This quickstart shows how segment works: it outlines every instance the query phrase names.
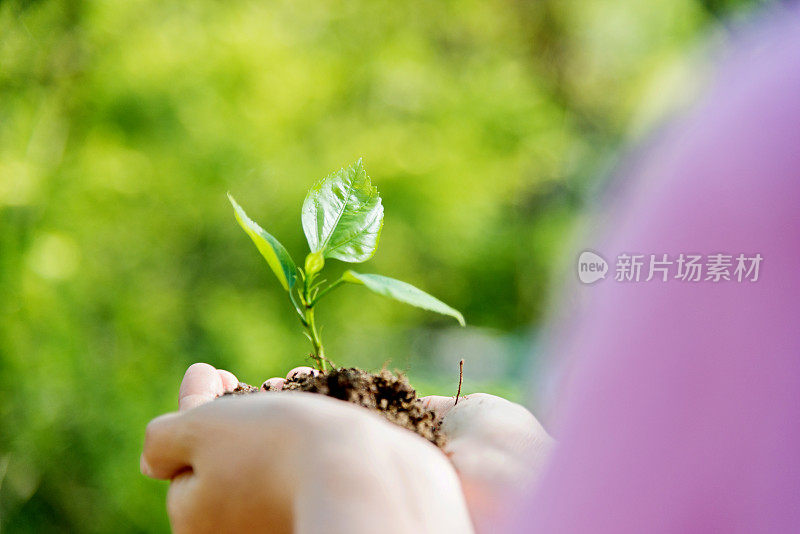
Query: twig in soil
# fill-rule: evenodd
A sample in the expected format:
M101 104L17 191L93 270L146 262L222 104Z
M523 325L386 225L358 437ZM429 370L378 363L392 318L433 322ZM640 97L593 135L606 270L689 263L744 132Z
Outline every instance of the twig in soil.
M464 359L462 358L459 363L459 378L458 389L455 401L454 406L457 405L460 395L462 386L463 378L463 371Z

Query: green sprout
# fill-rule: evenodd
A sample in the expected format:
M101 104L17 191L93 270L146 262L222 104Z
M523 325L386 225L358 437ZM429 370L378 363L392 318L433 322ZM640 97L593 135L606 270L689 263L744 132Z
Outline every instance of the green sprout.
M310 249L302 268L297 267L290 255L280 242L248 217L232 196L228 194L239 224L252 240L286 292L312 346L312 356L319 371L324 371L330 360L326 358L320 332L315 321L315 309L320 300L334 290L346 283L361 285L374 292L408 304L455 318L461 326L465 325L462 314L434 297L407 283L377 274L363 274L348 269L338 280L326 285L320 274L325 267L326 259L334 259L351 263L362 263L371 258L376 251L383 223L384 212L380 197L359 159L354 165L336 171L320 181L310 189L303 203L301 221Z

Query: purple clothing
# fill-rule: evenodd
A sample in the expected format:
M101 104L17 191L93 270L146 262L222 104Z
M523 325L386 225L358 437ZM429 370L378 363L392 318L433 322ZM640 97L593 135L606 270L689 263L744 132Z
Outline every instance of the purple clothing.
M558 448L546 473L522 509L517 531L541 533L800 533L800 23L795 9L776 24L762 29L721 73L716 86L689 117L670 132L635 172L635 183L610 240L597 249L611 264L608 278L581 290L590 300L563 350L576 358L558 414ZM690 283L677 280L628 283L614 281L614 260L622 252L677 256L681 253L763 255L757 282Z

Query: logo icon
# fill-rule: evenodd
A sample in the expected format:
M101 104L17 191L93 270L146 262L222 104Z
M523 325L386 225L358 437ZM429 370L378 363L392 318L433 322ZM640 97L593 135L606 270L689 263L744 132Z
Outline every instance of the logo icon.
M583 284L591 284L596 282L601 279L604 279L608 271L608 263L599 255L590 251L583 251L578 258L578 277Z

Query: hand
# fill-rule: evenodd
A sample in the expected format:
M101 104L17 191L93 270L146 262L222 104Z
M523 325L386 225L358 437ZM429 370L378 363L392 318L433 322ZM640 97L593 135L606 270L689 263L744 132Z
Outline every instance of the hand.
M357 406L312 393L293 392L250 395L208 402L237 384L235 376L205 364L195 364L188 369L180 390L180 412L159 417L148 424L141 464L143 474L172 481L167 498L167 509L174 532L183 533L258 531L310 533L321 532L392 532L471 533L472 529L457 476L447 457L431 443Z
M535 417L525 408L500 397L482 393L476 393L459 398L458 404L454 397L430 396L421 398L425 405L436 413L447 440L444 450L450 458L458 473L472 518L479 530L490 531L505 514L510 502L509 496L520 492L540 474L555 443ZM264 382L263 389L280 390L286 379L274 377ZM318 372L310 367L298 367L287 373L287 379L297 374Z
M475 528L478 532L496 532L498 523L505 518L513 505L513 497L534 481L543 469L555 442L531 413L522 406L489 394L477 393L461 397L456 405L454 397L430 396L422 399L426 406L433 410L441 421L441 429L448 439L444 449L450 458L458 473Z

